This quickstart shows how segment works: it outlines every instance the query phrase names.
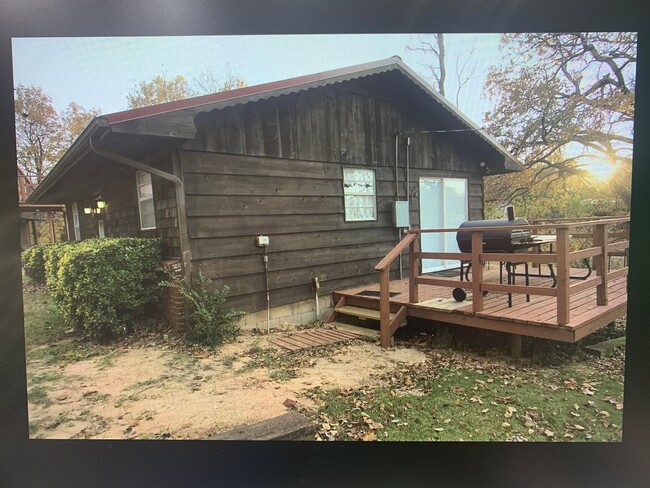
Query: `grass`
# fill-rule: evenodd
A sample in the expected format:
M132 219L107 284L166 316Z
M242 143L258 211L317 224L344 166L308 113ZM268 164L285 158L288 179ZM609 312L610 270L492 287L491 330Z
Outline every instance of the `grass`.
M52 382L60 380L64 376L62 372L58 371L48 371L40 373L32 374L28 374L28 381L30 385L37 385L45 383Z
M166 368L178 371L188 372L192 373L198 370L200 366L200 362L197 358L190 354L184 351L174 351L172 356L165 364Z
M146 380L129 385L126 389L129 390L141 390L142 388L146 388L156 386L163 383L164 381L169 379L169 376L163 375L159 377Z
M274 381L282 383L286 382L286 381L297 377L296 371L292 369L274 369L269 372L269 378Z
M97 361L97 369L102 370L108 368L114 365L117 354L117 351L112 351L107 354L101 357Z
M75 340L71 335L46 288L32 283L26 283L24 287L24 321L27 362L42 361L49 365L79 361L104 354L109 349L105 346L95 345L85 341Z
M33 284L24 287L24 319L26 344L31 347L48 344L62 339L66 337L66 328L62 318L58 312L51 297L44 286L37 286Z
M41 385L36 385L28 389L28 398L31 403L47 407L52 403L49 397L45 386Z
M367 440L416 441L617 441L621 441L623 381L619 378L572 365L557 370L527 369L523 373L519 368L491 375L479 370L464 368L437 369L433 364L418 376L418 369L414 368L396 378L389 379L378 387L351 391L313 389L312 394L322 405L319 412L321 438L334 440L363 439Z
M270 379L281 383L298 376L295 359L292 355L280 352L272 348L263 348L258 346L254 346L246 353L250 359L245 365L235 372L239 374L262 368L267 370Z

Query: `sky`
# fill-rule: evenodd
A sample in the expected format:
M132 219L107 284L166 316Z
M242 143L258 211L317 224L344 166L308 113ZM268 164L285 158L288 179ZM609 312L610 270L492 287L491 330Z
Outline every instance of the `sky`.
M127 96L140 81L148 81L161 73L170 78L180 74L190 81L204 72L220 75L228 71L252 85L383 59L396 55L427 80L432 80L429 66L432 56L410 50L406 46L419 47L421 39L428 39L424 34L375 34L366 35L201 36L183 37L61 38L14 38L12 43L14 85L39 85L52 99L57 111L63 111L72 100L87 109L97 109L104 114L127 109ZM480 125L491 104L483 95L483 88L489 67L500 62L499 34L447 34L446 39L448 70L447 98L454 102L456 92L455 69L458 59L462 63L473 50L468 67L476 65L473 78L464 86L459 99L459 109Z

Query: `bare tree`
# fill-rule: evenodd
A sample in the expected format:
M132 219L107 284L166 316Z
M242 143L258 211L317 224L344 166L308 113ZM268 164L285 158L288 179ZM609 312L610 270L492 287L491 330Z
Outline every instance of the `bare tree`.
M417 47L407 46L407 50L423 52L423 53L433 55L433 59L431 64L427 65L430 71L434 81L434 86L438 92L445 96L445 84L447 71L446 66L446 55L444 34L439 33L432 35L430 40L426 38L420 38L420 46Z
M453 82L450 88L448 76L451 72L449 60L449 53L447 48L444 34L433 34L429 37L420 38L420 46L407 46L408 50L421 52L426 54L431 59L430 64L423 65L430 70L434 88L443 96L447 96L454 84ZM455 105L459 107L461 90L474 78L478 62L475 58L475 47L468 52L458 53L454 58L453 72L455 76L451 79L455 82L455 90L454 97Z

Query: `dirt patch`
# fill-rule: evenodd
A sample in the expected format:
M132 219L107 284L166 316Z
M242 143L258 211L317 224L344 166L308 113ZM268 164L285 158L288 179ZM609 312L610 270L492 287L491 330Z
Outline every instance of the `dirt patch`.
M27 366L30 377L30 401L29 408L31 436L37 438L144 438L201 439L237 426L265 420L285 413L288 408L282 404L288 398L297 400L299 407L316 408L311 399L303 393L317 385L327 389L352 387L373 382L373 375L384 373L403 364L416 364L426 360L426 355L415 349L404 347L383 350L376 345L360 340L294 353L288 352L269 343L266 337L246 333L235 343L226 345L217 353L179 351L163 345L133 346L116 350L104 355L63 365L49 365L43 361L33 361Z

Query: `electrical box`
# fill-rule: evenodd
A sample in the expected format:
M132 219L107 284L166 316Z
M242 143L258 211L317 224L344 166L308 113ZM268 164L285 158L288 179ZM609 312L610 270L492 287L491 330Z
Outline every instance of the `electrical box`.
M409 208L409 201L393 201L393 220L395 227L401 228L402 227L410 227Z
M256 245L259 247L265 247L269 246L270 241L268 236L262 235L260 235L256 237Z

